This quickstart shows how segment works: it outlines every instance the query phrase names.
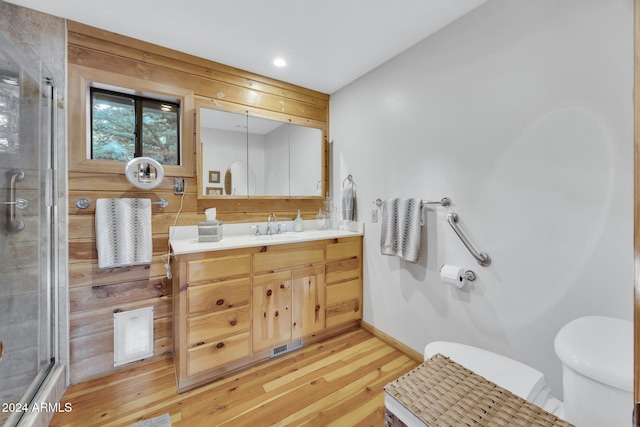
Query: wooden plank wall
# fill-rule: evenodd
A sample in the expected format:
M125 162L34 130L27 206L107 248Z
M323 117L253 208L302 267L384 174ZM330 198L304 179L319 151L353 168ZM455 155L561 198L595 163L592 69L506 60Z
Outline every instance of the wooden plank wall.
M168 246L168 227L173 224L182 202L178 225L191 225L204 218L204 209L215 206L220 219L226 222L265 221L269 212L275 212L279 218L292 219L299 208L308 219L316 213L322 202L317 198L282 199L266 198L255 200L231 199L199 200L196 196L196 177L186 177L187 193L184 197L173 194L173 177L167 174L162 184L151 191L141 191L131 186L122 174L97 169L89 172L74 169L70 161L69 185L70 360L71 383L116 371L113 365L113 313L149 306L154 306L155 359L172 354L171 284L164 267ZM328 124L329 96L137 40L69 21L68 26L68 63L141 79L148 79L173 86L192 90L196 96L249 107L267 112L289 115L297 120L303 119ZM97 262L94 221L95 203L86 209L76 208L76 200L86 196L93 204L97 198L135 197L169 200L169 206L164 209L153 205L153 261L151 265L99 270ZM84 143L70 131L68 144L70 154L84 149ZM183 135L183 149L196 151L193 135ZM85 105L69 105L70 117L74 110Z

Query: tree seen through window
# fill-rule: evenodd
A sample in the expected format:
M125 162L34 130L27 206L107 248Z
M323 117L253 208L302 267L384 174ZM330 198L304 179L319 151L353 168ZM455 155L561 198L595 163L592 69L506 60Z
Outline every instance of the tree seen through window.
M92 127L92 159L128 161L135 157L145 156L150 157L163 164L179 165L179 121L180 113L178 104L93 88L91 92L92 117L91 121Z

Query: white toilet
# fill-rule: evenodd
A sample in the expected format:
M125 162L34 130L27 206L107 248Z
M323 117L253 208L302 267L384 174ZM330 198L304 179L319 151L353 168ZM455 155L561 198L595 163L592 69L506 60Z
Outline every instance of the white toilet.
M632 425L633 397L633 322L602 316L590 316L576 319L564 326L557 334L554 345L556 353L563 365L564 409L564 419L579 427L624 427Z
M449 358L480 375L492 382L533 403L558 417L563 419L562 402L552 396L543 374L533 368L522 363L498 354L478 348L458 343L438 341L427 344L424 353L424 360L428 359L439 353ZM407 426L424 426L425 424L388 393L385 393L385 407Z
M450 342L433 342L426 345L424 354L425 360L439 353L449 358L520 397L536 405L557 416L562 418L562 402L553 397L543 374L537 370L527 365L499 354L478 348L462 344Z
M579 427L624 427L632 425L633 397L633 322L602 316L591 316L575 319L567 324L556 335L554 348L563 365L564 403L553 397L542 373L527 365L496 353L463 344L439 341L427 344L424 353L425 361L439 353L449 358L526 400ZM385 407L407 426L425 426L423 422L390 395L385 392Z

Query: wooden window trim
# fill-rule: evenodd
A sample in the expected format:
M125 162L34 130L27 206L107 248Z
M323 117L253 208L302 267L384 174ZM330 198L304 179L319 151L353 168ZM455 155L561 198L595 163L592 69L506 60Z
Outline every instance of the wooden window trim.
M181 165L163 165L165 176L193 177L195 168L194 115L194 95L193 91L147 80L134 78L92 68L69 64L68 75L68 101L69 172L124 173L124 166L127 162L110 160L99 160L91 159L90 146L88 142L88 121L89 116L88 89L90 83L98 83L131 89L170 97L180 100L181 110Z

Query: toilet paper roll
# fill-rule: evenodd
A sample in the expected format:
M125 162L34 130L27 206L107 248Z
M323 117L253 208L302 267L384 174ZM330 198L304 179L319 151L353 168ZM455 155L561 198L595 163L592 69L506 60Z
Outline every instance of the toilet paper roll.
M454 286L458 288L462 288L465 283L465 271L462 267L451 265L443 265L440 272L440 276L442 281L446 284Z

